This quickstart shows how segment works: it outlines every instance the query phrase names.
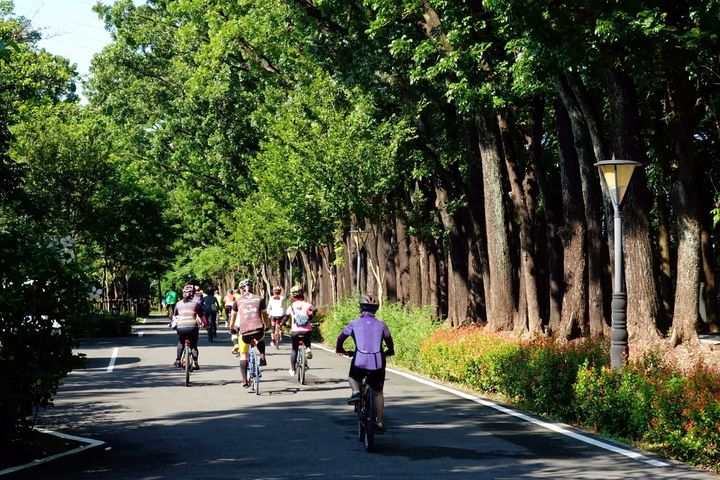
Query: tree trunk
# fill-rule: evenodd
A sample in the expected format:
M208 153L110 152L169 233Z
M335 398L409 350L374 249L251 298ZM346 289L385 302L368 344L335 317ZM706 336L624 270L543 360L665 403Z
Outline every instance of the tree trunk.
M651 202L644 169L639 168L633 173L633 178L623 201L623 246L625 262L625 278L627 297L627 325L630 344L636 342L646 346L659 341L660 336L656 326L660 312L658 295L653 266L653 253L650 242L650 230L649 215ZM631 78L622 70L612 69L609 74L609 90L612 125L613 157L619 159L626 159L643 162L644 158L641 137L636 92Z
M549 187L547 177L547 170L542 164L543 150L542 146L543 130L544 100L539 97L534 97L531 103L530 120L530 135L528 142L533 168L535 172L540 197L543 199L544 231L537 230L536 235L538 247L535 252L544 253L545 281L538 287L544 294L547 314L544 325L552 324L556 325L560 323L561 315L562 289L562 247L558 234L560 221L558 212L561 210L555 189ZM540 244L540 239L544 240L544 244Z
M533 221L533 213L528 206L532 204L531 193L525 190L526 182L517 158L513 142L516 134L505 116L500 114L498 120L506 168L510 185L510 197L513 202L516 218L519 224L520 261L519 269L520 289L521 294L518 303L518 318L515 322L515 330L518 335L531 331L538 331L540 323L540 309L538 299L535 271L535 255L532 231Z
M603 252L603 243L601 224L601 212L600 208L603 204L603 200L598 173L594 164L596 160L589 134L587 125L580 106L569 86L564 78L560 78L557 85L557 90L569 116L573 135L575 149L577 153L584 205L585 222L587 230L587 286L589 334L593 336L602 336L607 333L604 309L603 282L603 269L607 264Z
M660 291L660 298L663 314L658 320L658 328L663 334L669 331L671 324L672 312L674 307L673 290L673 277L671 267L672 263L671 250L671 244L667 212L668 208L664 199L659 197L656 201L656 207L658 222L658 246L659 278L658 283Z
M556 116L558 124L558 138L561 160L561 178L563 205L563 226L560 233L564 249L564 290L560 325L550 325L551 334L559 338L570 338L580 334L586 334L587 302L586 291L585 228L582 193L577 153L574 146L571 123L567 112L561 102L556 102Z
M448 311L446 322L452 326L459 326L467 319L467 301L468 297L467 278L467 247L464 241L466 237L462 231L460 216L465 208L452 215L448 210L448 204L450 196L445 188L438 183L436 190L436 207L440 214L443 224L448 236L447 268L448 280Z
M509 241L506 227L507 221L503 193L503 180L501 172L501 161L496 125L479 114L476 119L479 147L482 162L483 184L485 203L485 218L488 258L489 280L485 285L488 326L491 330L510 330L513 326L513 316L514 312L513 297L512 267L509 246Z
M678 257L672 342L675 346L682 343L698 344L699 340L697 330L699 319L699 284L701 264L700 235L700 219L698 214L697 181L697 166L692 147L694 128L689 80L681 65L670 66L669 79L669 99L677 124L677 134L676 151L678 163L678 178L674 186L673 196L677 218L678 232Z
M708 218L701 224L701 249L702 255L703 273L705 284L703 293L705 302L705 321L707 330L712 333L720 333L720 325L718 317L718 311L717 296L718 290L716 281L712 240L708 226L710 219Z

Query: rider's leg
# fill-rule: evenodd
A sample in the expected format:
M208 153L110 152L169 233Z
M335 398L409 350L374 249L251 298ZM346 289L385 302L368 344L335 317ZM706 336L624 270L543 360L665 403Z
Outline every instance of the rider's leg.
M348 380L353 394L358 393L360 392L361 386L361 382L349 376Z
M239 363L240 365L242 380L243 385L247 385L248 383L248 361L245 355L243 354Z
M299 335L291 335L291 347L290 364L291 370L295 371L295 366L297 359L298 350L299 344Z
M196 368L197 367L199 352L197 347L198 343L199 335L199 329L195 328L188 333L190 341L191 352Z
M176 361L180 361L184 347L184 343L185 335L182 331L177 331L178 342L177 347Z
M377 416L376 420L378 424L383 424L384 404L384 395L382 391L375 391L375 403Z

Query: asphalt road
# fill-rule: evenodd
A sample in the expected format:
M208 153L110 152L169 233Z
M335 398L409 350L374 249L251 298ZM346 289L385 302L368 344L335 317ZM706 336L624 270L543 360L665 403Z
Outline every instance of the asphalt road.
M220 340L211 345L204 335L200 341L200 370L191 376L191 388L184 387L182 374L170 366L174 359L175 337L162 326L147 326L140 337L88 341L80 347L89 359L86 369L71 373L56 396L55 405L41 414L39 423L47 428L104 441L105 445L17 473L17 478L30 479L324 479L329 478L486 479L540 478L547 479L714 479L718 477L563 426L572 437L478 402L395 373L389 373L386 385L386 435L376 437L376 451L368 454L357 439L355 417L345 400L349 394L346 378L349 361L316 346L305 386L300 386L289 374L289 341L277 350L268 346L268 366L264 369L260 396L241 388L240 374L227 332L220 331ZM626 454L608 451L607 444L627 450ZM589 444L587 439L602 442L601 446ZM658 460L667 466L651 465ZM628 458L636 453L641 459Z

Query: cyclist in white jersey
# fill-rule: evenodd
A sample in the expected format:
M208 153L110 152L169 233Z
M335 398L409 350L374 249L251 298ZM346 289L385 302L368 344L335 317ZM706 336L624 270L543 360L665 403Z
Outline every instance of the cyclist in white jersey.
M272 324L271 337L271 345L278 346L282 338L282 324L285 318L285 299L281 294L283 289L279 286L275 286L273 289L273 296L269 299L267 311Z

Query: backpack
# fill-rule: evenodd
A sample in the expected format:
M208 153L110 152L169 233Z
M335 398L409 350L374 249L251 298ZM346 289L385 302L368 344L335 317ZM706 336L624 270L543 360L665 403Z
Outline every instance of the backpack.
M301 327L307 325L310 319L309 316L300 314L296 314L294 317L295 324Z

